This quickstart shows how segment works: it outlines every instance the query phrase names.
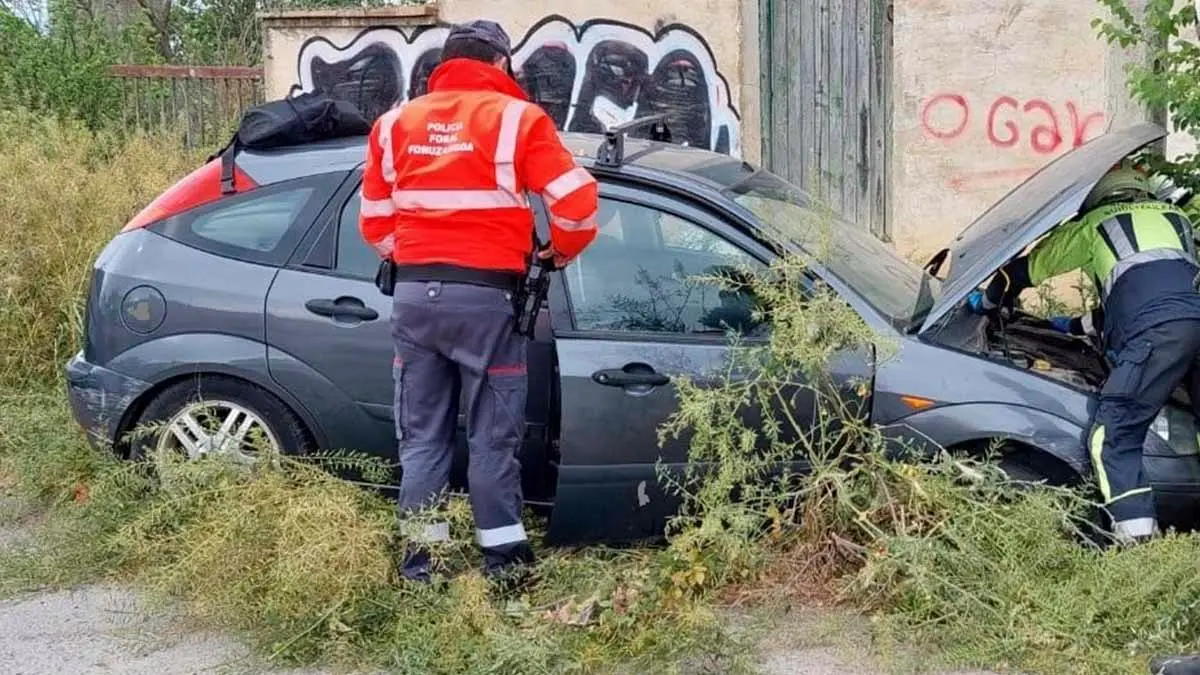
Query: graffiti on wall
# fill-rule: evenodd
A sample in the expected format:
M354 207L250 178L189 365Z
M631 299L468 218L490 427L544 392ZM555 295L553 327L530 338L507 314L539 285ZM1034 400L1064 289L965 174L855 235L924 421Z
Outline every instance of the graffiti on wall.
M1057 105L1038 98L1021 100L1013 96L1003 95L973 106L965 95L956 93L942 93L928 98L923 102L920 118L923 131L929 137L944 141L985 139L993 148L1029 150L1038 154L1052 154L1079 146L1104 130L1104 112L1087 110L1073 100Z
M927 138L947 143L985 144L999 153L1023 153L1031 159L1026 165L1004 168L966 171L950 177L946 187L959 191L987 186L1012 185L1032 175L1045 160L1040 157L1058 154L1079 146L1105 131L1105 117L1104 112L1087 108L1072 100L1056 104L1040 98L1021 99L1007 94L973 101L965 94L948 92L927 97L921 103L919 119L922 132Z
M577 132L601 132L607 127L642 116L665 113L674 142L740 156L740 120L732 104L728 83L717 69L711 49L700 35L681 23L660 27L654 33L630 24L599 18L577 25L556 14L536 23L514 48L513 69L530 99L542 106L560 129ZM448 26L407 28L369 28L341 47L318 35L303 43L298 57L298 81L291 90L311 91L320 88L355 104L372 120L396 104L426 93L429 76L438 63ZM640 130L629 135L647 137L650 130Z

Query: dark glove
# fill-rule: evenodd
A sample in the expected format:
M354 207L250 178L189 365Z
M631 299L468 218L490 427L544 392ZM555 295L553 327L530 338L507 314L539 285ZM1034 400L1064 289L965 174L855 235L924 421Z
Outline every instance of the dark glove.
M570 261L558 254L551 245L547 245L537 251L534 257L534 263L546 270L559 270L564 268Z
M1066 334L1070 334L1072 318L1064 316L1056 316L1050 318L1049 321L1054 330Z

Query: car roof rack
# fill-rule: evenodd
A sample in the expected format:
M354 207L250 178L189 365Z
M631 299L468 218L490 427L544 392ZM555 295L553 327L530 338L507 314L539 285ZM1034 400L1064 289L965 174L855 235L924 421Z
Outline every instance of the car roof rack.
M620 167L624 159L624 140L627 133L634 129L650 126L651 130L650 140L661 142L671 142L671 136L670 131L665 122L667 116L666 112L639 118L606 129L603 140L597 151L596 158L597 165L608 167Z

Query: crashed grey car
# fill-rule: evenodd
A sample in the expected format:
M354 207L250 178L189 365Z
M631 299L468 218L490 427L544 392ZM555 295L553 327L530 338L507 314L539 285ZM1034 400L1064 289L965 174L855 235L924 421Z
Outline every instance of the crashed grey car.
M395 459L396 435L392 418L390 303L373 285L377 259L357 230L363 137L240 154L234 195L219 192L219 162L208 163L169 189L114 237L95 262L87 302L85 343L65 367L74 416L95 442L129 455L140 451L123 436L141 422L165 422L154 444L196 456L215 452L242 453L242 441L255 429L285 452L352 448ZM701 376L724 362L729 349L717 293L691 292L683 277L733 265L762 269L780 254L803 252L814 209L807 195L776 175L726 155L632 138L563 133L564 141L601 184L600 232L595 243L571 266L556 274L531 347L526 441L521 454L525 499L549 511L548 544L630 540L658 534L679 503L658 484L655 462L681 468L688 454L684 441L657 442L657 430L677 405L671 380L679 375ZM1003 321L966 312L964 298L1014 255L1074 213L1107 166L1166 134L1149 124L1106 134L1054 160L966 228L941 258L952 263L943 279L908 262L855 224L835 221L828 256L809 273L839 294L869 325L899 342L898 354L876 366L868 353L835 360L838 378L868 378L868 390L846 386L870 420L893 438L973 451L1002 442L1009 473L1061 483L1092 480L1083 438L1107 368L1091 345L1055 332L1042 320L1019 312ZM1146 464L1163 526L1190 527L1200 490L1195 424L1181 395L1161 413L1147 437ZM452 484L465 488L466 445L460 433ZM546 208L534 198L536 227L547 238Z

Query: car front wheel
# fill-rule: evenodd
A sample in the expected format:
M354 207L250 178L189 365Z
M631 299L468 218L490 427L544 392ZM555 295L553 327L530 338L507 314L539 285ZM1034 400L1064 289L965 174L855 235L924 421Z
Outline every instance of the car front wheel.
M245 381L223 376L200 376L173 384L161 391L146 407L139 419L138 426L154 430L144 435L139 435L131 445L131 458L137 459L153 453L160 456L164 453L194 460L211 455L227 456L239 463L254 464L263 452L290 454L302 454L309 443L303 425L293 412L275 396Z
M998 466L1014 484L1025 486L1039 483L1054 487L1073 487L1079 485L1079 480L1066 480L1060 471L1049 471L1042 467L1046 463L1036 461L1036 457L1027 451L1006 447ZM1074 525L1077 530L1076 534L1082 543L1104 548L1110 541L1110 533L1107 519L1098 507L1092 505L1080 516L1074 518Z

